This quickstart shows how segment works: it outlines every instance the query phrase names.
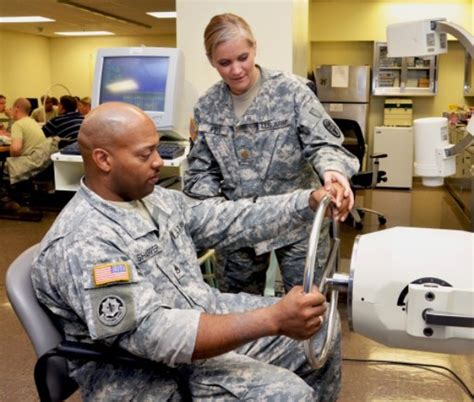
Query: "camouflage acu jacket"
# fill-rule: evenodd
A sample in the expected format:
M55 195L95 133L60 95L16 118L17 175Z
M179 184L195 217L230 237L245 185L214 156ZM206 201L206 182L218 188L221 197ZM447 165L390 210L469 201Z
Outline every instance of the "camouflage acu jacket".
M223 196L229 199L236 199L288 192L297 189L316 188L320 186L319 176L328 170L338 171L350 177L359 169L358 161L352 154L342 147L343 135L324 109L314 94L297 76L277 71L266 70L261 68L262 83L261 90L240 120L235 117L230 92L223 80L210 88L204 96L200 98L195 108L195 117L198 127L198 137L189 156L189 168L185 174L185 193L196 198ZM256 250L259 254L299 240L307 234L300 228L284 237L280 236L257 246Z

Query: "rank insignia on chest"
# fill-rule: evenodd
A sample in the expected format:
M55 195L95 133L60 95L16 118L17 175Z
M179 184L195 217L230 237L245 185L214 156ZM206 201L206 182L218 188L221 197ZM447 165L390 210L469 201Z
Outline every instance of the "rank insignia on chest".
M128 263L124 262L113 262L115 263L110 263L94 266L93 271L93 276L95 286L100 286L118 282L130 282L130 268Z
M177 238L183 229L183 227L184 227L182 223L178 223L174 228L170 229L170 233L173 238Z

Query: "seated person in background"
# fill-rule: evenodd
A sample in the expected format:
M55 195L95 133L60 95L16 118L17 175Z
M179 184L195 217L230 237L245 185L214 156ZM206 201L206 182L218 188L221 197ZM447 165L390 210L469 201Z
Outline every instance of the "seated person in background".
M6 97L4 95L0 95L0 114L5 114L6 106Z
M4 95L0 95L0 135L9 135L9 132L11 128L12 123L13 123L10 111L6 106L6 98Z
M91 101L90 97L83 97L78 103L78 110L81 115L85 116L90 112L91 108Z
M33 110L31 117L38 122L43 123L45 122L44 113L46 109L46 121L49 121L58 115L58 108L53 105L52 98L51 98L44 95L40 97L42 106L41 106Z
M295 287L283 298L268 298L246 294L224 294L204 283L196 256L196 249L239 249L311 223L314 209L327 192L322 188L315 190L297 190L289 194L231 201L216 197L200 201L186 197L183 193L156 186L163 161L157 152L158 137L154 122L139 109L131 105L113 102L100 105L87 116L81 128L78 140L83 158L85 174L78 192L64 209L43 240L33 265L32 278L37 297L58 319L67 339L106 344L122 348L133 354L174 367L187 384L193 399L248 400L335 400L340 383L340 355L333 354L322 369L316 370L308 366L300 340L314 336L314 347L320 347L327 325L322 317L325 310L324 297L315 289L311 294L304 294L301 286ZM98 362L70 361L70 374L80 384L83 400L181 400L172 376L154 369L137 369ZM348 212L343 188L336 182L330 194L338 206L335 213L343 214Z
M49 158L50 154L57 151L57 139L53 138L47 140L38 123L28 116L32 105L26 98L18 98L14 103L11 112L14 123L11 130L11 135L10 156L6 160L5 170L8 172L11 184L27 179L43 170L48 166L50 162Z
M60 137L59 149L76 141L79 131L81 125L84 117L77 111L77 100L72 96L67 96L67 95L60 98L58 109L59 115L46 123L42 128L46 136L46 137L55 136Z

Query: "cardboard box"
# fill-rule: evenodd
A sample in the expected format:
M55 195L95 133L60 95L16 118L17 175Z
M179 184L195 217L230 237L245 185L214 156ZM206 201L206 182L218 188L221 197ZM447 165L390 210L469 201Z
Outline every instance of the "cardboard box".
M412 126L413 114L413 103L411 99L399 98L388 98L385 100L384 111L384 126L396 126L407 127Z

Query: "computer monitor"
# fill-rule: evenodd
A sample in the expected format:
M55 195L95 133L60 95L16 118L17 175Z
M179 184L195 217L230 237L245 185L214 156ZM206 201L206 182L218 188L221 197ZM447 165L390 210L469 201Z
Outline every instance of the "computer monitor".
M30 109L29 115L31 115L32 111L39 107L39 103L37 98L29 97L27 98L25 98L29 101L31 105L31 111Z
M107 48L98 50L96 61L91 103L93 108L102 103L113 101L119 101L133 104L142 109L154 122L156 127L160 134L179 138L180 136L176 131L177 108L182 80L180 51L175 48L141 47ZM183 134L182 138L186 138Z

